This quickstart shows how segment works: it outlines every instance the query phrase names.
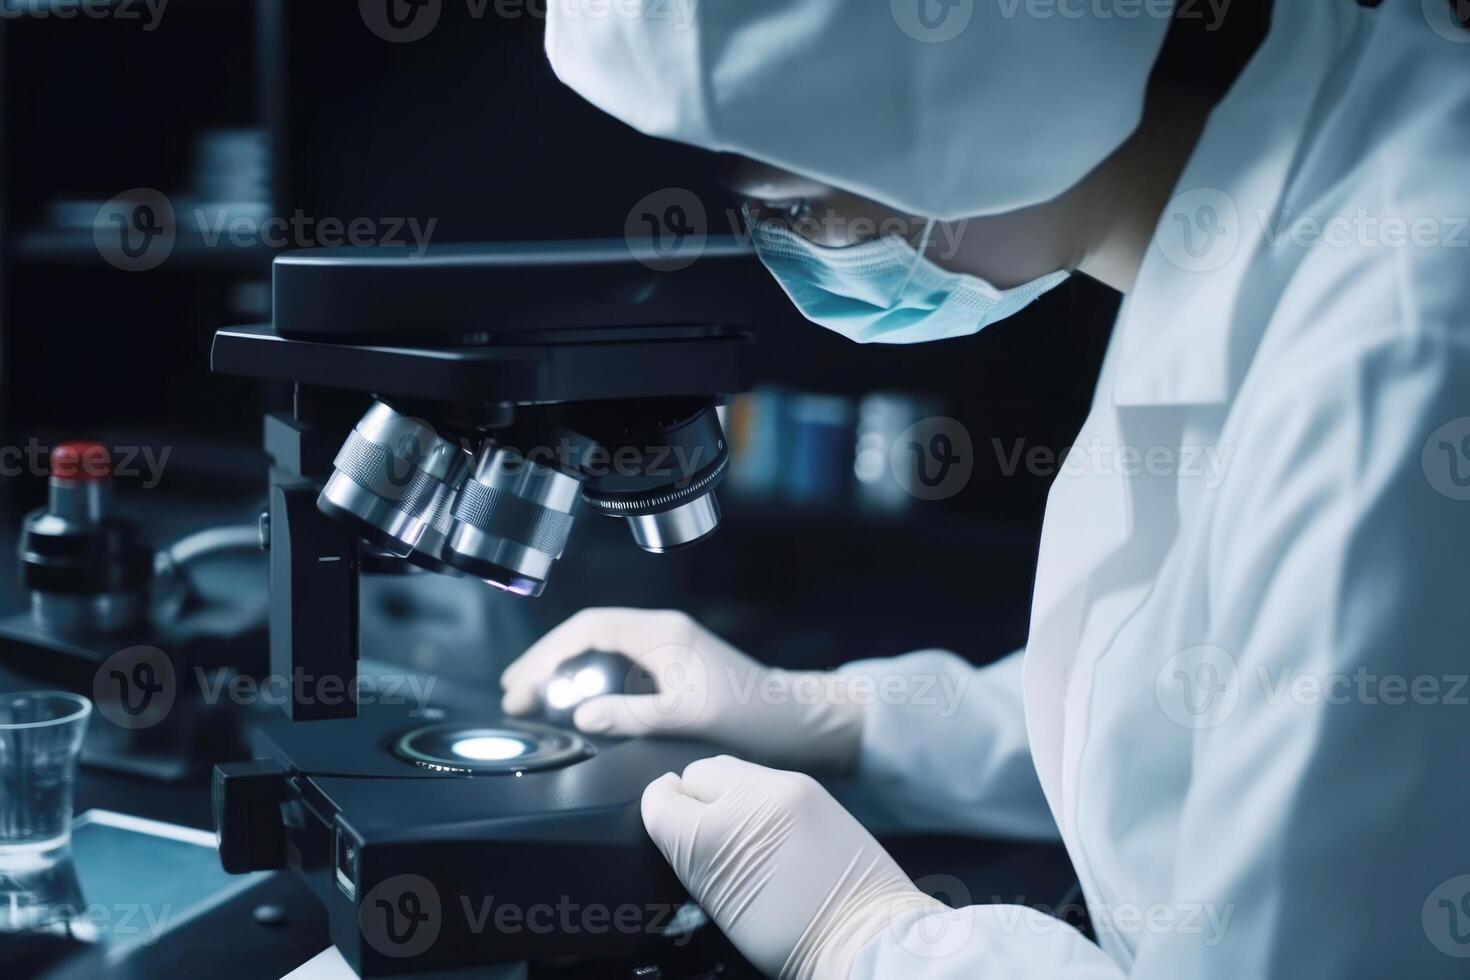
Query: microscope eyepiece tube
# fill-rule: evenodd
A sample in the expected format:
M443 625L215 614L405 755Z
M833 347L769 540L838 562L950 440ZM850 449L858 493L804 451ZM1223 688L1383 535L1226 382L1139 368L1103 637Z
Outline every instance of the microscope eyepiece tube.
M526 458L514 449L487 441L477 456L473 469L455 501L452 517L453 526L444 555L451 565L506 591L525 596L540 596L556 560L562 556L571 528L581 489L578 479Z
M328 515L344 518L356 524L366 539L393 555L404 559L413 555L467 474L469 454L459 446L439 435L431 424L401 414L380 400L359 420L334 460L334 471L318 497L318 507Z

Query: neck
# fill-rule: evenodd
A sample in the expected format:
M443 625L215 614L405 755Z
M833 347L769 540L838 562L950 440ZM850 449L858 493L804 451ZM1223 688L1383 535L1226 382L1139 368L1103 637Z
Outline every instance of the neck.
M1116 152L1063 199L1085 230L1068 266L1125 293L1130 292L1165 209L1200 138L1208 116L1208 104L1184 94L1157 98L1148 108L1143 125Z
M1202 132L1212 102L1189 94L1151 97L1142 125L1124 144L1077 185L1056 199L1022 210L939 225L928 253L942 267L980 277L1000 288L1011 288L1058 269L1079 271L1126 294L1131 289L1164 210Z

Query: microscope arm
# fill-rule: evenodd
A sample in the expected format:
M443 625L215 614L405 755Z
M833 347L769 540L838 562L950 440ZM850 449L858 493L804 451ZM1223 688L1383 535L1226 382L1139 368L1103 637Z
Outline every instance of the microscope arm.
M275 414L266 418L266 448L272 459L269 508L264 529L270 551L270 590L272 598L269 621L271 680L274 685L289 684L290 696L284 708L293 721L352 718L357 716L356 687L359 635L359 544L355 532L320 512L315 501L339 440L328 438L317 427L290 416Z

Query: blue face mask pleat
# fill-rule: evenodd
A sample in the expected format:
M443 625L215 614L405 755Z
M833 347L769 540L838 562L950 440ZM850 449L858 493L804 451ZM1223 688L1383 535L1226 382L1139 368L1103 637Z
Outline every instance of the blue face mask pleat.
M1009 290L999 290L983 280L943 269L925 256L935 222L928 223L919 249L895 235L844 248L820 247L775 221L756 221L751 224L752 241L759 257L800 311L811 321L860 343L912 344L969 335L1016 314L1069 277L1067 272L1056 272Z

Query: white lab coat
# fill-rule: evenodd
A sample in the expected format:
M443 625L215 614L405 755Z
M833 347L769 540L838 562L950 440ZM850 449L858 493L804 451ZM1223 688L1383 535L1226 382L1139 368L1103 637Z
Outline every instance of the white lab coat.
M1089 418L1048 502L1027 651L977 672L949 654L923 653L846 669L915 677L912 692L962 685L960 711L938 697L875 703L864 732L861 777L889 812L915 829L1061 838L1078 872L1099 944L1009 896L971 895L975 904L951 916L903 919L864 947L851 973L860 980L1387 977L1466 977L1469 964L1470 851L1470 425L1470 49L1430 30L1417 0L1361 9L1348 0L1280 0L1267 42L1212 119L1178 189L1197 192L1171 206L1120 319ZM1213 204L1225 252L1199 256L1181 250L1184 222L1201 235L1201 203ZM1394 218L1420 222L1418 240L1399 245ZM1361 214L1357 231L1325 223ZM1315 243L1310 217L1333 239Z

